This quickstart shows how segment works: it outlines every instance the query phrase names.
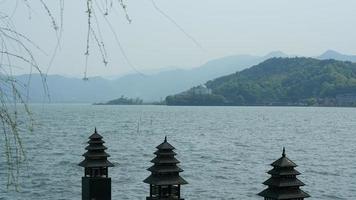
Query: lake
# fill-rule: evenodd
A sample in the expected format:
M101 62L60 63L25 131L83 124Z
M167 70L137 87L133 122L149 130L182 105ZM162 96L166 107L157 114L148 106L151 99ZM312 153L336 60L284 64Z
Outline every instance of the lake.
M29 199L52 200L68 200L81 199L81 178L84 170L76 164L83 160L82 156L88 138L96 127L106 142L107 152L112 156L108 159L117 166L109 169L109 175L112 179L112 199L143 200L149 193L149 186L141 182L150 174L146 169L151 166L150 160L154 157L153 153L166 136L171 144L176 147L177 157L181 162L180 166L185 170L181 175L190 184L182 186L182 197L188 200L215 199L262 200L257 194L266 187L261 183L270 177L265 173L272 168L269 164L280 157L284 146L288 157L299 165L296 169L303 174L298 177L307 185L301 188L311 195L310 200L356 200L356 108L286 107L178 107L156 106L100 106L69 104L31 105L36 124L34 132L22 134L28 162L21 167L20 192L6 189L7 174L4 153L0 154L0 200L25 200ZM1 142L3 152L3 138Z

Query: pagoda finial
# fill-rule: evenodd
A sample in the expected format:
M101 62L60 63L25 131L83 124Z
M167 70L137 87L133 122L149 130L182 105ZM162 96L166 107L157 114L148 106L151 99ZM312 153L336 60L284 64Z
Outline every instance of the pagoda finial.
M286 157L285 151L285 147L283 147L282 157Z
M95 130L94 133L97 133L97 128L95 126Z
M167 142L167 136L165 136L164 142Z

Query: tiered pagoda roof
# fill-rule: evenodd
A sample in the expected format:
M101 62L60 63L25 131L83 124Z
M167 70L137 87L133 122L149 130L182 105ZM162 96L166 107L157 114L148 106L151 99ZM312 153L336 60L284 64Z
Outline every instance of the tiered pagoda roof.
M267 172L272 177L263 183L269 187L258 194L266 199L284 200L299 199L303 199L311 196L298 187L306 185L295 176L300 175L300 174L297 170L293 169L298 166L286 156L284 147L283 149L282 157L272 163L273 169Z
M90 144L85 148L88 151L82 155L86 158L78 165L86 168L103 167L113 167L114 165L109 161L106 159L111 156L104 151L108 148L103 145L105 143L102 139L103 137L99 134L97 132L96 127L95 130L93 134L89 137L89 141L86 143Z
M183 178L179 176L179 173L184 171L176 164L180 163L174 156L177 154L173 150L175 149L172 145L167 142L167 138L166 136L164 142L157 146L157 151L153 153L157 156L150 161L155 164L151 167L146 170L152 172L150 176L144 180L144 182L153 185L161 186L170 185L182 185L187 183Z

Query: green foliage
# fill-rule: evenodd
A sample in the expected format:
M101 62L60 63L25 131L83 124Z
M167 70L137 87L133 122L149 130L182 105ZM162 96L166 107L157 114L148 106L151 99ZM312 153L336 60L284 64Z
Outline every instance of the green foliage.
M109 101L106 103L102 103L104 104L100 103L95 105L141 105L143 104L143 100L139 98L134 98L136 99L130 98L126 98L128 97L121 96L120 98Z
M349 94L356 94L356 63L338 61L334 60L319 60L311 58L303 58L298 57L294 58L272 58L248 69L207 82L207 87L212 89L213 93L225 97L227 105L271 105L275 104L292 105L316 105L318 101L323 101L326 99L335 99L338 95Z
M179 95L167 96L166 99L166 104L169 105L191 106L199 105L202 106L215 106L224 105L225 101L224 97L220 95L208 94L177 94Z

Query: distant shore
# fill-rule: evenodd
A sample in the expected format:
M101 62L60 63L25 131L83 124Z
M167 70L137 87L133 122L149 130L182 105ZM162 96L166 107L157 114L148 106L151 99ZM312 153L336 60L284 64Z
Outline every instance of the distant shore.
M229 104L223 105L188 105L190 104L184 105L170 105L164 104L146 103L134 105L132 104L123 105L125 104L106 104L98 103L94 103L90 105L92 105L96 106L96 105L115 106L158 106L177 107L314 107L319 108L317 107L323 108L321 107L336 108L355 108L356 106L345 106L325 105L267 105L259 104L241 105L227 105Z

